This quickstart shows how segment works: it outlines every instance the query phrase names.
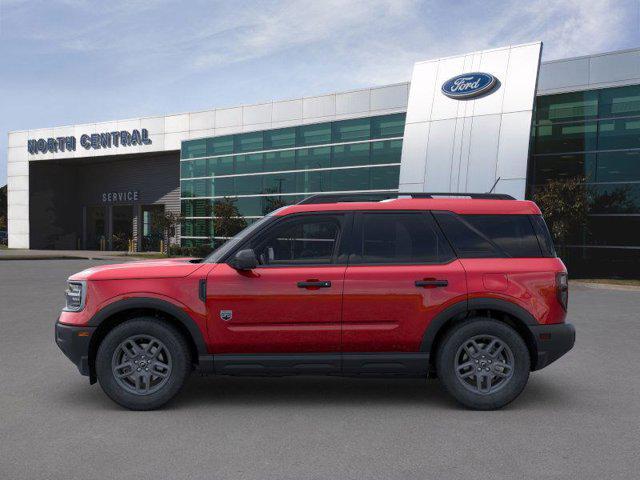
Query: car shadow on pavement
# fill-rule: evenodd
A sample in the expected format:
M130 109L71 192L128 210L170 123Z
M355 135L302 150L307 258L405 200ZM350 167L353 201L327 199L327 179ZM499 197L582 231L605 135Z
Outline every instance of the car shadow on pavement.
M170 410L217 406L249 407L302 406L308 407L321 406L350 407L359 406L363 408L392 406L436 408L446 410L466 410L444 392L437 380L382 378L301 377L222 377L193 375L175 399L160 410ZM511 410L546 408L560 408L575 404L576 400L569 391L544 378L533 378L519 398L505 408ZM91 387L82 381L77 387L65 389L59 402L71 408L119 410L123 409L110 401L97 384Z

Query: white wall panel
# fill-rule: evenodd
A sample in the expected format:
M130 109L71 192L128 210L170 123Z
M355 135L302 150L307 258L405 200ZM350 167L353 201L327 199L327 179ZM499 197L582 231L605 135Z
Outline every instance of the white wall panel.
M19 131L15 132L10 132L8 136L8 148L15 147L22 147L27 145L27 139L29 138L28 131Z
M177 115L165 116L165 120L164 133L171 133L188 131L190 128L189 114L181 114Z
M215 111L215 124L216 128L220 128L236 126L242 126L242 107L235 107L237 108L220 109Z
M419 162L426 161L424 182L419 191L487 191L494 184L497 174L514 178L526 177L526 170L531 120L540 55L541 43L533 43L496 49L419 63L414 65L405 129L400 178L408 183L416 171ZM471 99L452 99L443 94L441 88L444 83L455 76L474 72L490 73L499 81L492 91ZM425 159L421 158L421 150L416 144L424 141L423 134L429 132ZM523 198L524 186L516 197ZM520 183L512 183L510 188L515 188ZM410 186L415 189L415 182Z
M400 191L414 191L410 188L405 187L409 184L423 183L425 176L427 149L429 135L430 123L423 122L409 125L405 131L406 138L403 142L402 149L406 154L408 161L403 164L400 173Z
M303 119L307 119L314 118L331 116L335 115L336 97L335 95L324 95L326 96L312 97L303 99Z
M140 128L148 129L149 135L156 134L164 134L165 117L147 117L140 119Z
M273 105L272 122L282 122L302 119L303 105L302 99L296 100L274 102Z
M473 130L469 147L469 153L464 174L461 173L457 191L485 192L489 190L494 183L502 116L498 114L476 117L472 117L473 125Z
M370 108L370 90L370 89L336 94L336 115L347 115L367 112Z
M267 103L265 104L247 106L243 107L243 125L270 123L272 118L272 111L273 103Z
M371 110L382 110L396 108L406 108L408 100L408 84L405 83L401 84L376 88L371 88L370 105Z
M206 111L193 113L190 114L190 130L202 130L213 129L215 126L215 110Z
M604 55L597 55L590 58L590 83L592 84L613 82L625 80L631 78L640 78L640 51L636 51L615 53Z

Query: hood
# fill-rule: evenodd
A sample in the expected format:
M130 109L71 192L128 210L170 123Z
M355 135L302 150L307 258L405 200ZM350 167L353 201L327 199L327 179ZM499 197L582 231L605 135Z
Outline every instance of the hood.
M202 263L191 263L192 258L179 258L175 259L147 260L116 264L112 264L93 267L82 271L75 274L70 277L71 280L93 280L139 279L154 278L176 278L188 276L203 265Z

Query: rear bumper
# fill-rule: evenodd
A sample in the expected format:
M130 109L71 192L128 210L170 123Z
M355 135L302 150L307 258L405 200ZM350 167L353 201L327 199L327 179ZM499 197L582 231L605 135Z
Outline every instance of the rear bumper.
M575 339L575 329L573 325L569 323L544 325L529 326L534 337L537 348L537 358L532 370L538 370L547 366L565 354L574 347Z
M83 327L67 325L56 322L55 327L55 340L57 345L68 358L75 364L82 375L90 376L89 361L89 349L90 341L96 327Z

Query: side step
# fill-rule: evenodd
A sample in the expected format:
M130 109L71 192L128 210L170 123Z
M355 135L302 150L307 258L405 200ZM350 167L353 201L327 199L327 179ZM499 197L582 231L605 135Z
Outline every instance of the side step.
M356 353L262 354L227 354L205 355L199 356L198 372L205 374L242 376L268 376L313 375L357 376L380 377L394 376L415 377L427 377L429 362L429 354L420 352L377 352L375 353Z

